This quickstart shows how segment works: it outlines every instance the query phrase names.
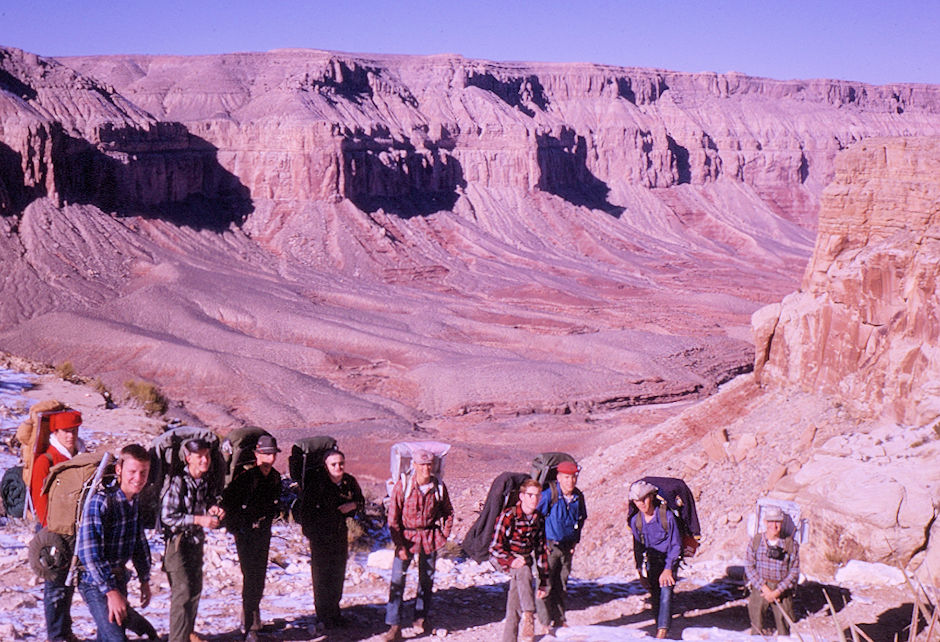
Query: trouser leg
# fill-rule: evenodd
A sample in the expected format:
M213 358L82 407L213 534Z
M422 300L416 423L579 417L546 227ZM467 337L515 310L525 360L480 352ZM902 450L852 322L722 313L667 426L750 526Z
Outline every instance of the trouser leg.
M242 594L242 600L243 626L245 631L256 631L262 628L260 613L260 604L264 590L271 534L270 529L260 528L237 534L235 538L239 561L243 577Z
M406 575L411 559L403 561L396 555L394 559L391 574L389 592L389 596L386 611L386 624L391 625L401 625L401 613Z
M167 574L171 590L169 642L189 642L189 636L194 631L202 587L202 543L180 535L174 535L167 543L164 558L164 569Z
M536 609L539 621L546 626L550 626L553 621L559 624L565 620L564 602L565 598L566 585L571 565L571 555L557 546L551 545L549 549L548 560L548 593L545 598L539 598L536 602Z
M346 543L342 541L332 542L318 542L311 541L311 568L316 612L319 619L325 622L339 617L340 613L339 605L341 600L345 576L347 557Z
M70 611L73 598L74 588L65 584L64 578L46 581L43 588L43 603L47 635L47 639L51 641L66 640L72 632L72 625Z
M84 575L79 584L79 590L95 622L97 631L96 642L126 642L127 640L123 627L110 621L106 596Z
M669 630L671 622L671 604L674 586L665 586L660 588L660 592L659 603L657 611L657 628Z
M436 552L428 554L418 554L418 575L419 585L415 608L415 618L426 618L430 610L433 590L433 582L435 570L436 558Z
M789 594L779 598L777 602L771 605L772 611L774 616L777 633L780 635L789 635L790 629L789 623L783 614L784 612L791 621L794 619L793 602L793 597Z
M756 634L762 633L763 625L763 618L769 603L763 597L759 589L752 588L750 594L748 602L748 612L751 625L751 633Z
M510 579L507 597L505 621L503 631L502 642L517 642L519 622L520 624L521 612L517 574L511 572L518 569L512 569L510 572Z

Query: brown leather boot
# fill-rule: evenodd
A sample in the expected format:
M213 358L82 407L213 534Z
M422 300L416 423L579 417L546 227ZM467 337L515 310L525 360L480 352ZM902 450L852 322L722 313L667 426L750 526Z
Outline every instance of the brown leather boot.
M522 613L521 632L521 640L524 642L534 642L535 636L534 612L527 611Z
M391 625L389 629L384 638L386 642L401 642L403 639L401 631L401 627L398 625Z

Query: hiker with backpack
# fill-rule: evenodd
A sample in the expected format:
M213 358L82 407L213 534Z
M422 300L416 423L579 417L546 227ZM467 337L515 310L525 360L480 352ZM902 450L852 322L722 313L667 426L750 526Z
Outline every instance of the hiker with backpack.
M203 553L206 529L218 529L226 513L219 505L207 478L212 459L210 442L197 436L182 443L185 465L181 472L173 472L161 502L161 519L166 545L163 564L171 588L169 642L196 642L203 639L193 632L203 585Z
M785 518L784 512L774 505L764 509L765 532L755 534L746 551L745 572L750 590L748 609L752 635L771 635L770 631L763 628L763 619L768 607L772 610L778 635L789 635L789 623L794 621L793 596L799 577L799 546L791 534L784 535L782 531Z
M385 639L390 642L402 641L401 619L406 573L413 559L417 556L419 588L416 601L414 627L423 632L430 632L429 613L437 553L445 544L453 528L454 512L446 486L432 474L434 456L429 450L419 449L412 454L413 471L405 480L397 479L391 492L388 513L389 530L395 549L386 614L386 624L390 626Z
M48 414L48 447L34 458L31 473L30 491L34 512L41 528L46 528L48 520L48 495L42 493L43 485L50 470L53 466L71 459L85 447L77 435L82 419L81 412L69 409ZM43 597L47 639L51 642L69 641L74 639L70 611L74 593L74 586L66 584L66 571L44 581ZM65 557L71 557L71 538L58 538L61 546L69 550Z
M534 622L537 598L544 598L547 594L548 568L548 555L544 532L544 517L536 510L542 493L541 485L535 480L530 478L522 482L519 488L519 501L514 505L506 508L499 516L490 550L493 558L510 577L502 642L516 642L521 618L522 626L521 636L524 642L533 642L535 638ZM537 591L533 589L532 565L536 567L539 582Z
M556 478L542 491L537 510L545 518L545 536L548 549L548 591L545 597L537 600L536 605L539 622L545 628L566 626L566 598L567 582L571 571L574 549L580 541L582 529L587 517L587 511L584 495L576 485L580 469L575 462L566 460L559 463L556 468Z
M330 629L344 624L340 608L348 554L348 536L347 519L364 510L365 500L356 478L345 472L345 455L335 448L326 452L323 461L323 467L310 474L304 486L301 502L300 520L304 534L309 540L311 555L311 573L315 607L318 620Z
M269 435L260 435L254 449L255 465L240 472L225 489L222 496L221 505L225 515L224 525L234 536L239 563L243 578L242 589L242 619L246 642L256 642L261 629L260 604L264 590L271 536L272 521L280 514L281 475L274 467L276 455L280 450L274 437Z
M628 497L638 510L629 523L634 541L634 554L636 566L642 584L650 593L652 610L656 618L656 638L663 638L667 636L671 621L671 600L682 549L680 530L675 516L662 504L657 496L659 488L645 480L638 480L629 487Z
M96 491L88 500L78 529L76 549L79 562L78 587L96 623L98 642L126 642L125 628L146 620L130 606L127 596L127 562L132 561L140 583L141 607L146 607L151 600L150 575L151 565L150 550L139 511L139 495L148 482L151 460L148 451L138 444L124 447L115 466L116 484Z

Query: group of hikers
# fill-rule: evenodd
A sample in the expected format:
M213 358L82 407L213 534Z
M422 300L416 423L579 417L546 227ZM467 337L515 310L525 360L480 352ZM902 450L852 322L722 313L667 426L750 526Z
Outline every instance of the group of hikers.
M178 444L183 466L166 480L159 498L159 522L166 543L162 564L170 585L169 642L198 642L203 639L194 631L203 582L203 556L206 531L225 527L234 537L242 577L242 624L246 641L258 640L263 625L260 614L273 520L283 514L281 474L273 467L280 449L274 436L264 433L252 445L253 460L214 496L209 480L213 443L195 435ZM567 625L566 590L574 553L588 515L584 495L576 485L581 468L571 459L554 464L550 482L527 477L511 482L512 494L486 532L486 555L509 576L503 641L530 640ZM141 607L150 603L151 555L141 497L151 477L152 452L139 444L122 447L113 470L113 483L98 485L84 503L74 538L78 588L97 626L98 641L126 641L126 630L154 640L161 639L153 626L128 603L129 561L139 580ZM418 587L411 627L422 633L432 632L431 607L436 559L453 532L454 510L435 453L419 447L410 453L409 469L394 481L387 505L387 523L394 551L385 621L387 642L403 640L405 578L413 560L417 564ZM365 500L357 480L345 470L345 456L334 445L320 453L316 477L305 482L294 515L310 544L312 585L317 619L326 629L346 625L340 609L348 552L347 519L364 510ZM672 613L672 592L690 531L677 511L669 510L657 478L643 478L627 487L628 523L633 536L636 569L650 594L657 638L668 637ZM792 596L799 576L798 544L781 530L786 516L773 507L762 515L767 527L750 541L746 553L746 578L751 591L749 610L753 634L769 634L762 624L767 608L772 609L778 633L787 634L793 618ZM75 456L83 446L78 436L81 414L66 408L50 415L48 448L33 461L29 488L39 525L47 526L48 509L41 489L51 467ZM45 578L43 601L49 642L73 642L70 613L74 583L61 572Z

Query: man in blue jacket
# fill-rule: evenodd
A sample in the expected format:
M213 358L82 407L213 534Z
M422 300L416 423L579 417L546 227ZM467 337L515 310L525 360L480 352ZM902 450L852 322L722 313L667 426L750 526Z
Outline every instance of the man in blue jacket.
M565 601L567 580L570 574L574 549L580 540L582 527L587 517L587 510L583 494L576 486L579 468L574 462L565 461L556 466L557 478L542 492L537 509L545 518L545 537L548 550L548 591L545 597L537 600L536 608L539 621L543 627L562 627L566 625Z
M633 502L639 511L631 521L629 525L633 535L636 566L642 583L650 592L653 612L656 616L657 626L656 638L666 638L671 620L671 599L681 552L681 538L675 517L657 498L658 487L641 479L631 485L629 491L629 500Z

